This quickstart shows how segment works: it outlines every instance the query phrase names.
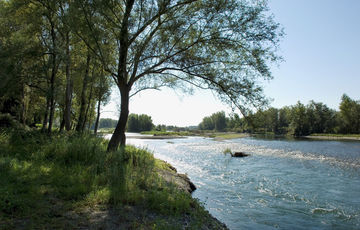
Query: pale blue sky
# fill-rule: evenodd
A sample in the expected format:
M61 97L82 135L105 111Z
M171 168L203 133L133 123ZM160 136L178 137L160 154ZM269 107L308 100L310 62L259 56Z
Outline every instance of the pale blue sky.
M325 103L331 108L338 109L342 94L346 93L353 99L360 100L360 0L269 0L270 12L274 14L276 20L284 27L285 35L280 45L280 53L285 60L280 65L272 68L274 80L264 83L266 96L273 98L272 106L278 108L288 105L294 105L298 100L305 104L312 100ZM143 113L152 116L154 123L180 126L197 125L204 117L221 110L231 112L230 108L216 99L211 92L203 91L196 91L194 95L184 95L180 92L165 89L161 91L146 91L133 98L130 103L130 113ZM116 117L116 103L117 97L114 93L112 103L105 107L101 117Z
M270 97L274 98L273 106L278 107L295 104L298 99L304 104L313 99L318 102L323 102L332 108L337 109L343 92L356 99L360 100L360 60L359 56L360 52L360 0L271 0L269 5L272 13L274 13L276 20L283 25L286 34L281 44L281 53L285 61L281 63L279 68L273 68L274 80L267 85L266 92Z

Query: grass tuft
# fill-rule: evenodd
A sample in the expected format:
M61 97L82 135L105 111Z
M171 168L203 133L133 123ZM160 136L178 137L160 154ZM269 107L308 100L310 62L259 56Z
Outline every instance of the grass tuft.
M226 148L223 152L225 154L230 154L231 156L232 152L230 148Z

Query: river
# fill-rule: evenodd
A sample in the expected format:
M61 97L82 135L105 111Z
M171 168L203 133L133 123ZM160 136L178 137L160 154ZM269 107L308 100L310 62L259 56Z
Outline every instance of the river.
M340 141L265 139L251 137L221 141L215 141L211 138L195 137L168 140L128 139L128 144L146 148L153 153L155 157L165 160L177 168L179 172L187 174L197 187L192 197L198 198L210 213L224 223L231 229L360 229L360 142ZM229 155L224 155L223 151L227 148L236 151L242 151L252 155L245 158L233 158Z

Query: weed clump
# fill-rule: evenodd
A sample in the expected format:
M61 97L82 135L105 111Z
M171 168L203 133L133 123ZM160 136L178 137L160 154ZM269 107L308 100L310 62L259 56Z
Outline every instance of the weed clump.
M232 154L232 152L230 148L225 148L227 149L224 149L223 153L226 155L227 154L233 155Z

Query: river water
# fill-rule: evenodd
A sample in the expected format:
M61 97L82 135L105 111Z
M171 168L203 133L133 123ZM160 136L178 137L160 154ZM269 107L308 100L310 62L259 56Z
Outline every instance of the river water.
M192 196L198 198L211 214L223 222L231 229L360 229L360 142L325 141L247 138L235 139L223 141L215 141L210 138L194 137L180 139L164 140L127 139L128 144L146 148L153 153L155 157L165 160L177 168L180 173L186 173L198 188ZM236 151L242 151L252 155L245 158L233 158L222 153L227 148Z

